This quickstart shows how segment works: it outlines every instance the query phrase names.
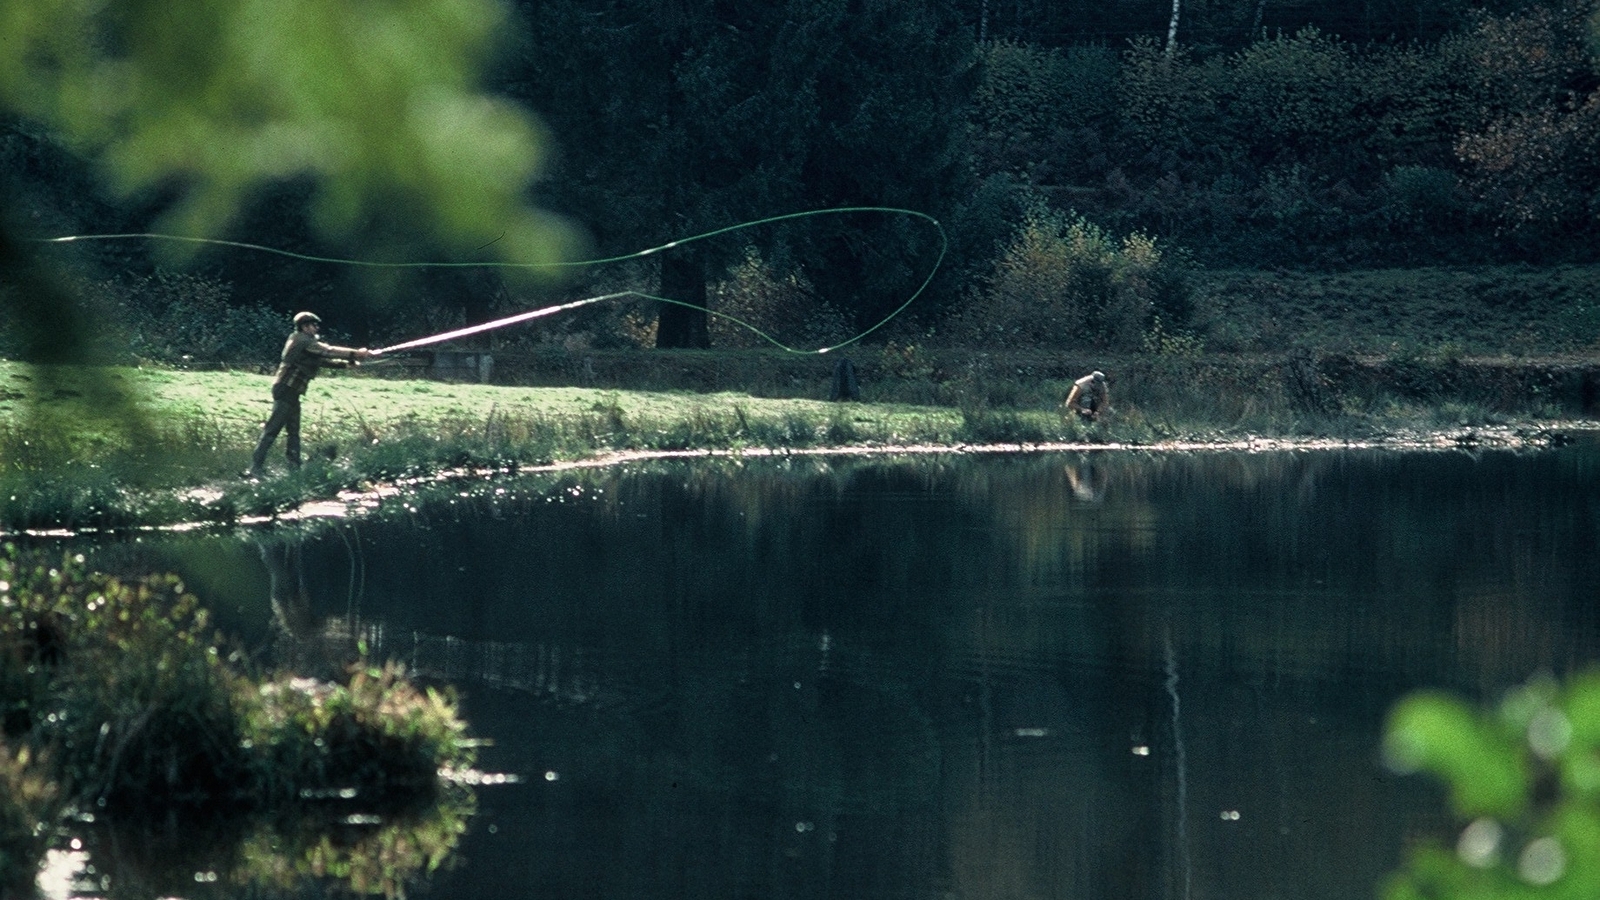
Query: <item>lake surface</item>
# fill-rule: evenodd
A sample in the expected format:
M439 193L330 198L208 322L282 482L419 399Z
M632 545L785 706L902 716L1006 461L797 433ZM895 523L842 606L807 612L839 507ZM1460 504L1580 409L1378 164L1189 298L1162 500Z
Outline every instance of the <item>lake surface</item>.
M412 889L436 897L737 899L754 898L1118 898L1368 898L1411 836L1448 833L1437 786L1385 771L1377 747L1386 710L1409 690L1436 686L1487 702L1539 672L1570 673L1600 660L1600 446L1591 440L1547 452L1139 453L648 464L527 484L474 485L458 498L339 524L164 539L100 551L177 571L251 649L311 672L327 670L355 641L459 688L472 729L490 740L482 768L518 776L518 783L484 787L452 865Z

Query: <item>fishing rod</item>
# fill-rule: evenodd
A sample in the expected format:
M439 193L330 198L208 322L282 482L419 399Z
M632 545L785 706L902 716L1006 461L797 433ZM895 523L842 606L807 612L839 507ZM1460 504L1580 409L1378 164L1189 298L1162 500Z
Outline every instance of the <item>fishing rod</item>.
M271 254L302 261L370 268L406 269L475 267L480 268L549 269L597 266L637 259L748 228L817 216L857 214L877 214L917 218L934 227L940 241L939 253L922 281L911 295L882 319L852 337L831 346L808 350L786 345L750 322L700 305L630 290L595 296L532 310L495 320L407 341L377 350L380 354L402 352L502 328L592 304L632 297L680 306L722 318L751 332L784 352L807 355L825 354L859 342L898 316L925 292L942 265L950 244L942 224L931 215L907 208L876 206L843 206L786 213L737 223L627 254L586 260L533 263L502 260L464 261L378 261L307 254L250 242L152 232L68 235L35 240L40 243L55 244L95 241L149 240L235 248Z
M377 354L386 354L415 349L513 325L587 305L632 295L632 290L597 296L529 311L488 322L436 334L373 350Z

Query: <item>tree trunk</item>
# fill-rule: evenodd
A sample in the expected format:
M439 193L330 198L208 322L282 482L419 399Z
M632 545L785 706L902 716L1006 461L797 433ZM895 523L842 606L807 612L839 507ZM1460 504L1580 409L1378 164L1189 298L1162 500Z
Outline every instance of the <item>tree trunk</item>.
M660 296L676 302L659 304L656 344L657 349L691 348L702 349L709 347L708 317L706 311L708 294L703 262L696 253L679 251L661 259Z
M1165 50L1166 56L1170 58L1174 53L1176 46L1176 37L1180 18L1181 0L1173 0Z

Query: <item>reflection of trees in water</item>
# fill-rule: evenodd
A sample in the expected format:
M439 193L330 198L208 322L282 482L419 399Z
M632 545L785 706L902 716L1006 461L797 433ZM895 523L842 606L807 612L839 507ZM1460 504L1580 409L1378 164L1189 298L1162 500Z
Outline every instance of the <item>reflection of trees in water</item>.
M1570 532L1572 522L1596 517L1600 478L1576 456L1545 455L1533 460L1508 453L1324 452L1252 454L1100 454L1093 459L1106 491L1099 505L1078 504L1060 457L1041 456L952 470L940 489L954 491L981 526L969 535L988 544L987 565L1003 564L1020 593L1036 582L1135 610L1158 610L1177 573L1197 590L1230 600L1216 604L1224 620L1178 628L1175 641L1207 643L1264 670L1341 675L1353 654L1423 678L1466 662L1483 673L1479 687L1496 692L1521 680L1527 661L1511 656L1512 648L1543 647L1552 666L1573 629L1585 627L1592 613L1559 600L1593 578L1596 557L1553 559L1538 535ZM1416 647L1419 634L1458 634L1452 646ZM1158 661L1146 626L1136 640L1153 667Z
M492 688L519 691L554 702L574 705L606 702L614 692L603 684L599 675L587 670L583 649L557 645L467 640L447 635L433 635L413 632L399 640L378 645L375 652L406 661L411 671L422 677L439 679L451 683L473 683Z
M349 893L393 898L449 860L477 806L474 794L463 786L445 786L429 804L379 815L357 813L337 804L307 804L269 819L253 816L217 816L199 820L144 821L134 826L107 820L74 825L75 849L54 851L47 857L45 879L71 887L74 896L137 897L232 898L242 896L258 898L319 896Z
M1595 561L1539 566L1581 533L1567 520L1593 514L1595 474L1553 460L1517 476L1495 454L1094 455L1099 502L1075 494L1069 464L1083 477L1084 456L1022 456L970 466L957 459L661 466L559 479L549 493L480 511L424 511L421 529L372 540L371 592L418 597L403 631L363 625L371 645L441 676L543 701L505 703L537 723L520 727L548 753L571 752L607 816L554 808L540 830L577 829L561 849L577 867L637 890L664 864L708 896L768 891L783 878L810 885L856 872L910 885L943 870L970 896L1047 892L1064 884L1087 885L1087 897L1169 896L1180 851L1192 853L1196 891L1292 892L1290 884L1249 881L1243 842L1340 886L1365 877L1327 861L1369 856L1372 835L1330 831L1311 820L1366 818L1393 806L1392 791L1371 776L1368 748L1350 748L1402 684L1497 678L1542 654L1559 661L1595 613L1558 598L1594 573ZM1179 807L1171 699L1162 687L1171 627L1171 666L1181 672L1191 829L1182 847L1171 834ZM582 847L623 847L622 855L602 860ZM343 560L348 552L330 539L321 555ZM377 543L403 548L378 563ZM1218 813L1243 809L1241 825Z
M801 555L849 570L878 602L875 585L911 585L948 604L950 590L989 609L984 640L974 627L945 628L950 645L981 659L1065 658L1132 671L1159 671L1164 664L1161 629L1173 622L1173 656L1196 681L1194 700L1200 710L1254 709L1265 733L1243 733L1202 716L1190 750L1195 759L1235 759L1272 776L1249 786L1202 779L1194 799L1209 816L1242 804L1283 834L1261 845L1313 865L1300 838L1307 810L1320 806L1360 816L1387 802L1374 780L1341 770L1343 721L1306 721L1295 709L1331 707L1375 718L1403 684L1447 682L1464 676L1487 696L1523 678L1530 664L1570 667L1573 636L1592 633L1595 610L1571 605L1572 583L1593 583L1594 559L1573 559L1539 535L1573 534L1568 519L1596 521L1596 475L1568 459L1529 461L1506 454L1244 453L1192 455L1105 454L1095 460L1104 502L1085 505L1060 458L1022 457L973 465L931 460L889 472L889 466L850 465L821 478L812 495L792 484L765 494L761 485L704 487L778 522L802 513L811 521L782 525ZM1076 875L1066 854L1045 865L995 838L1010 829L1062 847L1084 846L1084 856L1108 860L1174 819L1176 794L1158 792L1144 819L1112 814L1084 794L1119 781L1093 777L1096 765L1131 779L1130 760L1111 752L1084 757L1081 769L1026 774L966 789L969 814L952 817L956 852L980 883ZM1082 721L1101 728L1122 721L1144 729L1163 709L1146 692L1101 695L1075 686ZM951 495L960 501L963 520L936 528L916 521L934 510ZM1061 628L1061 617L1029 610L1082 605L1081 627ZM1173 759L1173 739L1154 732L1151 764ZM1351 859L1361 857L1360 837L1325 835ZM851 507L856 491L890 499L865 512ZM1210 866L1226 865L1221 843L1196 858ZM975 756L1002 761L1013 748L1002 742ZM1177 791L1162 767L1141 776ZM1017 689L1002 676L990 690L998 696ZM1327 883L1347 883L1351 872L1327 870ZM1042 786L1009 797L1020 783ZM1065 787L1052 803L1039 793Z

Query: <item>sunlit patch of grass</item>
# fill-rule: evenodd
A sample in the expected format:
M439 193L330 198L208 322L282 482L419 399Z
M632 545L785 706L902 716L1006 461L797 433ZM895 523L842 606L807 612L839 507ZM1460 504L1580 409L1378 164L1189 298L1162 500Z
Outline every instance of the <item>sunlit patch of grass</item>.
M335 376L317 379L305 401L305 468L285 473L281 440L268 462L273 474L261 482L240 480L268 407L266 376L238 373L126 370L120 373L149 411L140 441L122 441L114 428L47 428L31 411L0 412L0 527L121 529L177 521L227 522L289 510L310 498L458 469L501 472L615 451L736 450L755 447L805 449L854 444L1094 441L1127 443L1234 435L1372 435L1385 428L1414 430L1447 422L1437 410L1451 402L1481 407L1484 415L1554 417L1579 402L1581 379L1565 374L1469 367L1467 342L1400 344L1391 340L1385 357L1368 358L1301 348L1279 356L1161 355L1095 361L1112 374L1113 414L1090 430L1058 416L1069 381L1058 370L1078 371L1084 363L1044 356L1003 361L997 353L967 358L940 350L903 380L864 368L866 403L606 388L528 388ZM778 365L768 356L712 356L724 370ZM682 368L653 358L638 363L652 373ZM0 362L0 379L23 376L24 368ZM1339 292L1325 285L1319 303ZM904 403L918 397L941 405Z

